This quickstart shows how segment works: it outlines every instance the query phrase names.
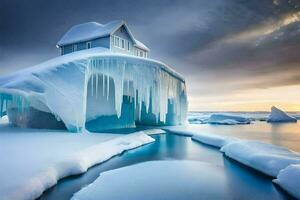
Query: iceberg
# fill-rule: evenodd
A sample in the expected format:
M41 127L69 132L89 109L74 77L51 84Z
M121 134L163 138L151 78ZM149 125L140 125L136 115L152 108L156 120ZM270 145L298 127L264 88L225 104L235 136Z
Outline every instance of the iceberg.
M268 116L267 121L269 123L273 123L290 122L297 122L297 119L294 117L288 115L288 114L283 111L279 109L274 106L272 106L271 110L271 114Z
M212 114L208 119L207 123L211 124L226 125L246 124L250 124L251 122L251 120L247 118L238 116L231 115L217 114Z
M60 56L30 68L0 78L0 112L1 116L7 115L11 123L21 127L44 128L65 128L73 132L79 132L86 129L91 132L96 132L104 130L117 128L132 127L136 124L149 125L177 125L185 123L187 111L187 99L185 81L182 76L166 65L156 60L118 53L112 52L105 48L97 47Z

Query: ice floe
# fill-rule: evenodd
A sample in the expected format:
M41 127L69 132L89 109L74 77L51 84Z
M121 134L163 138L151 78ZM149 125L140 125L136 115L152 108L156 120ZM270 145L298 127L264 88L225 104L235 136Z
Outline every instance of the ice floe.
M225 153L225 155L235 160L261 172L267 175L274 177L278 175L279 171L287 167L292 164L300 164L300 154L289 150L283 147L278 146L270 144L255 141L239 140L241 141L228 143L221 148L221 151Z
M278 178L272 181L277 184L282 188L293 196L299 199L300 199L300 189L299 191L300 185L300 165L291 165L286 168L280 171L277 177Z
M227 195L227 186L228 182L227 177L224 172L223 167L208 163L196 161L149 161L104 172L92 183L73 195L72 200L90 200L107 199L154 200L152 199L158 200L175 199L179 200L187 199L191 200L206 199L222 199Z
M208 120L208 123L211 124L229 125L244 124L249 124L251 123L250 119L243 117L230 115L218 114L212 114Z
M300 179L300 154L283 147L278 146L257 141L243 140L235 138L217 135L213 134L209 134L197 133L185 130L179 130L174 132L177 134L181 134L187 136L192 136L192 140L199 142L220 148L220 150L227 156L241 163L262 173L272 177L277 178L275 182L292 195L300 199L299 191L300 185L299 177ZM288 181L294 176L298 180ZM173 132L174 128L173 129L169 129L169 131Z
M34 199L38 197L47 189L56 184L59 179L72 175L84 173L89 167L107 160L114 156L119 154L126 150L132 149L154 141L153 138L147 135L147 131L141 131L126 135L112 134L72 134L52 132L39 132L29 132L1 133L0 148L1 163L0 168L0 194L1 200L23 200ZM150 131L151 135L156 131Z

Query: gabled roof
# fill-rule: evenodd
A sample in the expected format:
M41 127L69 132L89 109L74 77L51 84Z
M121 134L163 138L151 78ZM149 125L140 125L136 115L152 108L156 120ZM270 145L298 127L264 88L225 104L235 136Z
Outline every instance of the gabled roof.
M120 20L115 20L117 21L112 21L106 24L102 24L95 22L89 22L73 26L58 42L57 45L60 46L81 42L98 38L108 36L112 34L116 31L122 26L124 26L133 41L135 46L144 50L149 51L149 49L142 43L134 38L128 27L124 21Z

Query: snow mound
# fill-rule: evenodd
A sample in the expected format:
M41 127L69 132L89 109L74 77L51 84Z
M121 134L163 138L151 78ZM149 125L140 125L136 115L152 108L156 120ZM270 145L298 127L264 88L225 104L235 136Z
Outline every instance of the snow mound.
M251 122L251 120L247 118L243 117L230 115L218 114L213 114L209 117L208 122L210 124L227 125L245 124L250 124Z
M193 140L199 142L209 145L219 148L220 148L229 143L234 141L238 141L238 139L226 137L216 135L212 134L202 134L196 133L198 134L194 134L192 137Z
M8 116L6 115L0 118L0 124L8 124L9 123Z
M82 189L73 195L72 200L87 200L110 199L150 200L183 199L195 200L202 199L224 199L224 196L228 196L227 191L228 180L221 166L211 164L197 161L149 161L112 170L101 173L99 177L92 183Z
M237 142L232 142L227 144L221 148L221 151L225 153L225 155L235 160L261 172L267 175L274 177L278 175L279 171L283 169L292 164L300 164L300 154L294 152L282 147L270 144L260 142L256 141L250 141L242 140Z
M141 131L130 134L112 139L102 143L91 146L85 149L79 151L52 165L36 174L32 174L31 178L27 179L25 182L19 183L17 187L13 188L0 190L1 199L8 200L15 199L13 200L33 199L37 198L47 189L51 187L56 184L58 180L68 176L80 174L86 172L88 168L94 165L98 164L107 160L116 155L120 154L125 151L153 142L154 140L153 138L147 135L147 131Z
M271 109L271 113L267 119L267 122L269 123L273 123L290 122L297 122L297 119L296 118L289 115L283 111L279 109L274 106Z
M280 171L277 177L278 178L272 181L277 184L286 191L290 194L298 199L300 199L300 189L299 191L300 185L300 165L291 165L286 168Z

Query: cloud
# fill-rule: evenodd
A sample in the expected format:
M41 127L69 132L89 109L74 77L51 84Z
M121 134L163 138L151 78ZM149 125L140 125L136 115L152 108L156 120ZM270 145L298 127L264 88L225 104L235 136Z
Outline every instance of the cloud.
M231 43L242 42L246 42L250 40L256 39L260 37L264 37L269 35L293 23L298 22L300 21L300 11L296 11L298 12L292 12L285 14L281 16L277 19L272 18L262 23L251 28L233 35L227 37L222 39L224 42Z
M192 0L188 1L174 0L153 1L143 0L139 1L129 0L120 1L114 0L107 0L65 1L55 0L44 2L38 0L18 1L2 0L0 8L0 74L4 74L15 70L29 66L58 55L55 45L58 40L72 25L88 21L97 21L101 23L116 19L125 19L136 37L150 47L151 51L150 56L169 64L186 77L189 95L193 98L200 95L217 100L224 96L238 92L260 89L272 89L272 87L289 86L300 84L300 59L299 55L300 49L300 0L253 0L249 1L241 0Z

